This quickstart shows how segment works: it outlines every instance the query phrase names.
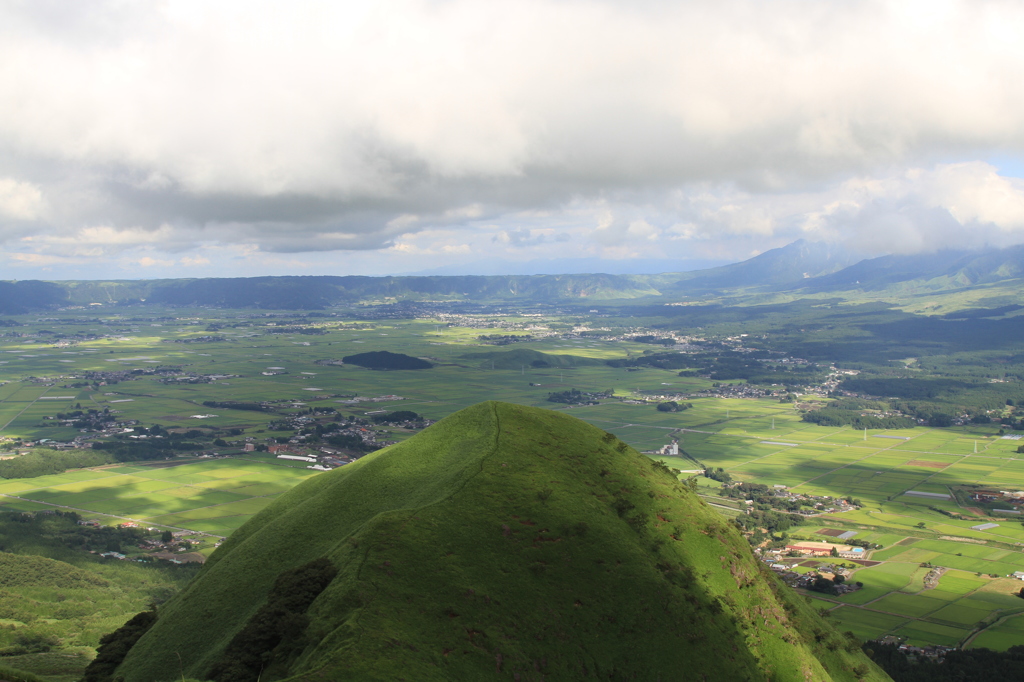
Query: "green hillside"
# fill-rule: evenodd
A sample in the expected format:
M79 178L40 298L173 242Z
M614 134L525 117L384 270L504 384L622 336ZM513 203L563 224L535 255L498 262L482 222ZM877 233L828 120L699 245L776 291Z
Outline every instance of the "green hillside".
M116 673L129 682L211 677L215 669L219 679L362 680L600 679L815 680L886 679L852 641L834 631L755 560L742 537L665 469L601 430L558 412L489 401L460 411L410 439L337 470L310 479L285 494L231 536L186 590L160 609L158 622L136 643ZM259 645L273 650L266 656L245 659Z
M106 587L110 583L95 574L60 561L38 556L21 556L0 551L0 588L12 588L45 586L70 589L79 588Z

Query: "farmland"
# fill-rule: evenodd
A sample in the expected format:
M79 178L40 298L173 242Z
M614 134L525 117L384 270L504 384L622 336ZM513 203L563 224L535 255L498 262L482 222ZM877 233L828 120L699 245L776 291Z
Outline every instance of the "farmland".
M233 458L168 466L118 466L69 472L63 474L0 482L0 510L33 511L56 509L76 511L84 518L109 523L128 521L177 530L192 530L220 538L224 538L277 496L314 473L307 470L263 461Z
M195 433L205 458L186 451L169 461L131 462L0 482L0 509L23 511L66 509L108 525L129 520L146 526L206 533L205 553L281 493L317 472L262 452L243 452L242 445L294 436L279 423L314 408L337 409L338 419L364 419L389 410L412 410L433 421L480 401L493 399L560 410L609 431L640 450L655 450L677 438L682 452L669 463L682 470L719 466L735 480L786 487L794 495L857 498L859 509L815 516L787 532L808 539L823 539L818 530L855 530L857 539L883 546L868 557L879 565L857 568L848 579L864 583L863 589L837 597L813 595L816 608L827 610L836 624L863 639L893 633L913 643L1008 647L1024 624L1024 601L1013 595L1024 583L1005 577L1024 568L1024 528L1018 520L960 503L954 490L1024 488L1024 456L995 423L890 430L821 426L801 420L801 409L825 400L819 393L782 401L786 389L747 390L742 380L715 381L652 366L610 366L602 361L643 358L652 348L622 333L580 334L581 319L555 315L367 320L224 311L147 308L143 317L138 310L105 309L101 316L87 319L68 313L45 319L21 316L17 334L0 336L0 434L9 458L34 451L27 441L89 439L81 430L48 417L74 410L91 410L165 430ZM429 360L432 369L379 372L339 362L345 356L380 349ZM709 501L727 517L743 513L741 503L715 496L716 481L701 479ZM548 394L573 389L605 397L577 405L547 402ZM677 413L656 410L657 401L678 398L693 406ZM410 437L410 430L383 425L380 436L392 443ZM211 407L203 403L265 403L269 409L251 410ZM528 340L497 347L479 337L494 333ZM936 585L924 583L932 568L941 572ZM546 355L508 355L523 349ZM982 531L971 528L983 523L998 524ZM214 447L217 435L230 441ZM532 356L549 360L515 362Z

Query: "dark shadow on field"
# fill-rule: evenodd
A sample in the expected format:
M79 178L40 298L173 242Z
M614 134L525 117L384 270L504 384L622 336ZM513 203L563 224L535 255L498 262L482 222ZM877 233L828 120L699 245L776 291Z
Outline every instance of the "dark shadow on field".
M101 478L75 491L47 488L19 493L14 496L80 512L90 512L111 516L141 519L153 519L208 508L208 514L202 514L191 520L205 525L219 518L251 516L262 508L262 504L243 504L252 500L267 500L294 487L297 479L283 476L280 480L267 480L267 472L260 469L245 471L250 465L243 461L234 464L239 469L236 476L218 477L198 472L175 474L173 469L196 462L161 462L142 471L123 472L132 479L117 481L118 477ZM189 525L189 521L178 519L171 526ZM151 474L166 471L166 478ZM242 509L233 503L243 503ZM211 471L224 470L220 467Z

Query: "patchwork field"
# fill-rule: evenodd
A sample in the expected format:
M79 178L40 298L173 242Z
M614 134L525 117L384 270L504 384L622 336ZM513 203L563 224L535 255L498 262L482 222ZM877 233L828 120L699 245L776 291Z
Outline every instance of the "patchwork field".
M315 473L306 469L252 460L232 458L200 461L173 466L123 466L75 471L57 475L0 482L0 508L7 510L36 511L46 509L76 510L85 518L111 524L127 520L163 528L193 530L224 538L277 496Z
M1001 648L1022 642L1024 601L1014 595L1024 584L1005 577L1024 568L1024 527L1018 519L986 516L945 497L959 485L1024 490L1024 453L1017 452L1020 441L1000 437L997 425L879 430L819 426L802 421L794 403L771 398L689 397L690 410L660 413L651 402L633 405L620 399L688 395L712 387L711 380L679 376L678 370L621 368L601 364L567 367L522 365L510 369L471 354L507 352L514 348L594 360L640 356L652 346L619 339L561 337L576 324L554 319L502 317L501 324L517 322L550 330L510 347L486 345L478 337L496 332L485 319L476 327L450 320L380 320L369 323L327 318L317 322L318 334L278 333L276 321L246 312L156 309L143 321L133 310L104 310L104 323L75 321L71 314L42 323L26 316L21 336L0 339L0 425L0 437L67 440L80 434L77 429L49 425L43 418L75 408L109 409L120 417L171 428L241 429L247 437L266 439L270 421L322 404L358 417L384 410L412 410L434 420L483 400L494 399L561 410L611 432L640 450L655 450L677 438L684 455L670 462L678 468L721 467L736 480L786 486L794 493L846 497L860 501L859 510L819 516L789 532L807 537L822 529L854 530L858 539L883 545L868 557L883 563L858 569L851 579L865 583L864 589L839 599L813 597L841 626L864 638L897 633L916 643L960 643ZM69 508L107 523L127 518L151 525L227 536L279 494L315 472L254 453L243 458L191 460L179 466L127 465L0 482L0 506L23 510ZM323 364L367 350L387 350L430 359L436 365L427 371L375 371L352 365ZM546 401L550 393L573 389L616 396L597 405L573 406ZM206 407L203 401L282 401L278 414ZM180 367L182 372L219 377L200 384L168 381L143 373L157 367ZM42 327L101 337L60 347L31 334ZM85 372L139 373L102 386L71 387ZM946 569L935 588L924 589L924 579L932 567ZM734 502L721 498L715 506L728 517L742 512ZM396 429L388 439L401 440L410 434ZM971 528L982 523L998 524L984 531Z

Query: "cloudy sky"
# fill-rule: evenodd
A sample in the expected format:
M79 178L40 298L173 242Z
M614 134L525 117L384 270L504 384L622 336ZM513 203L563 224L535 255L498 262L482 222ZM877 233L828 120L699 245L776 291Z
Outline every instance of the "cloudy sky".
M538 0L380 0L376 2L51 0L0 0L0 263L4 279L127 278L289 274L398 274L412 272L647 271L742 259L801 238L828 241L869 255L1024 242L1024 4L1016 2L765 0L664 1Z

